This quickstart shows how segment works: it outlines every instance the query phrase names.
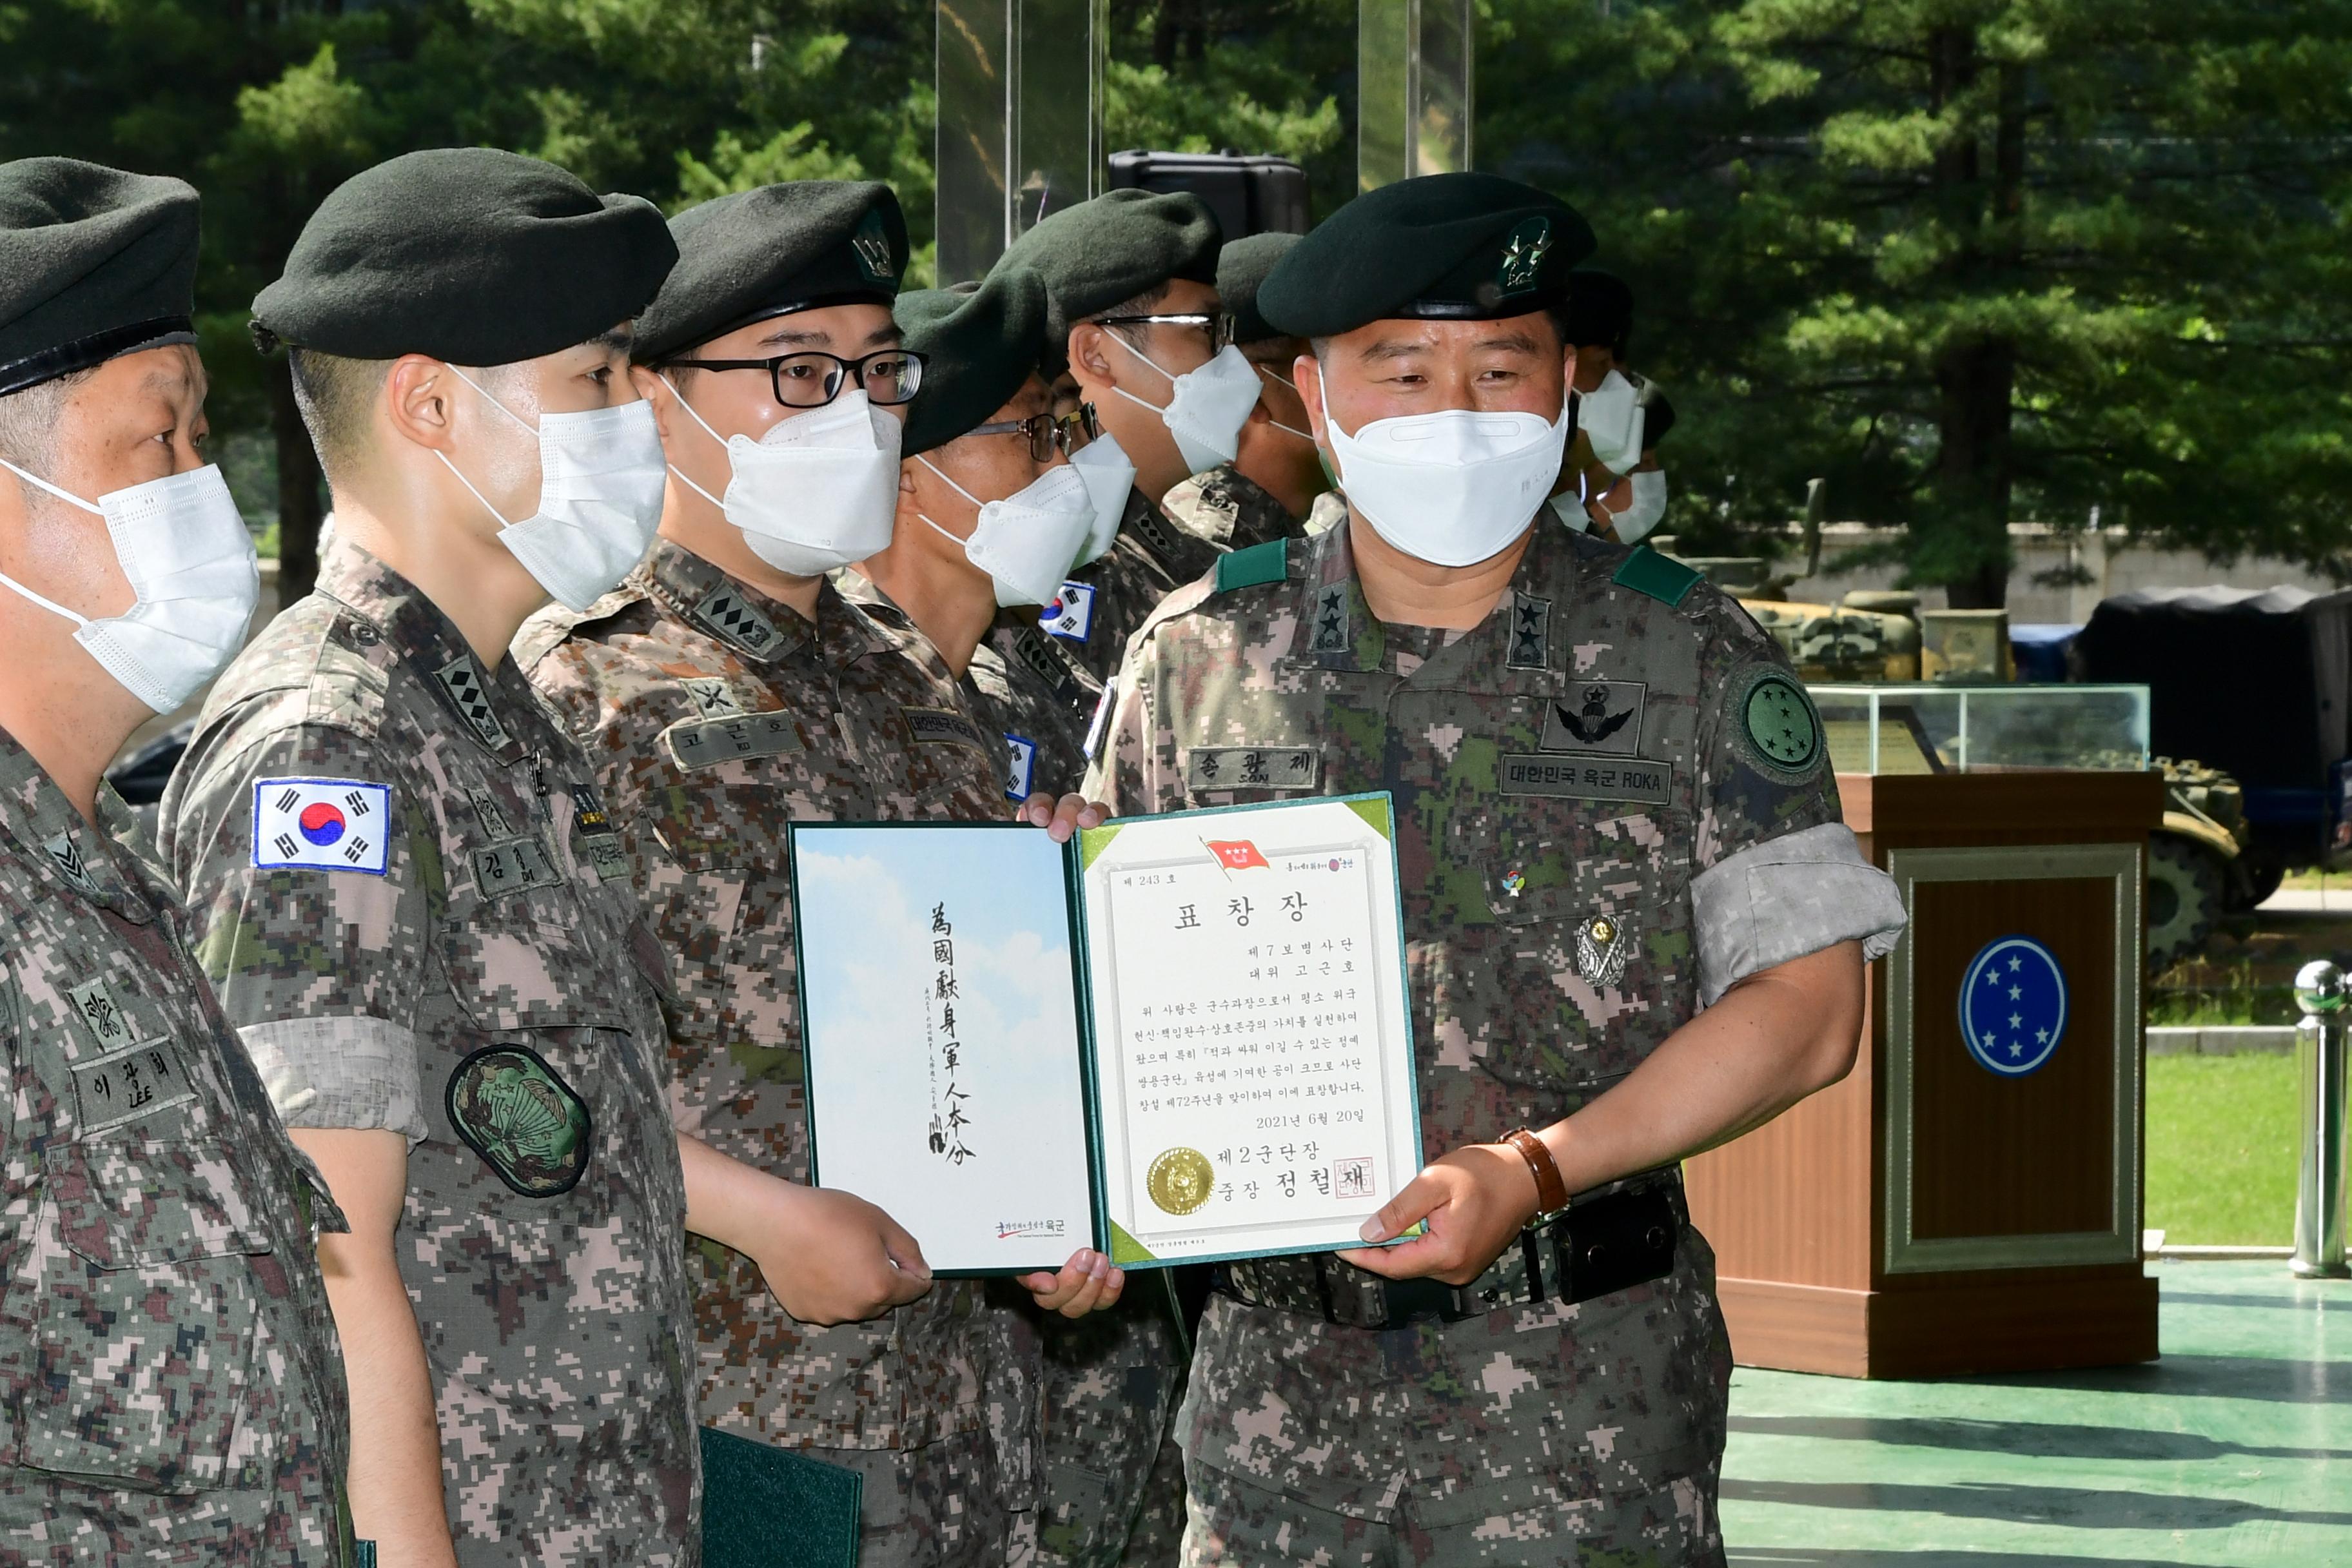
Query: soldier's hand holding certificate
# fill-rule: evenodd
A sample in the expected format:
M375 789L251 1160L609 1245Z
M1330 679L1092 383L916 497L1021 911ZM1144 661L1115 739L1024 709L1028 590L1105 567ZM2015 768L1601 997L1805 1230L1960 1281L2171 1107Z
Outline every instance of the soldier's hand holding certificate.
M1037 831L992 824L794 825L791 838L815 1181L876 1202L910 1230L941 1275L1056 1268L1076 1247L1095 1247L1126 1268L1360 1246L1360 1226L1422 1163L1389 799L1370 795L1113 821L1058 847Z

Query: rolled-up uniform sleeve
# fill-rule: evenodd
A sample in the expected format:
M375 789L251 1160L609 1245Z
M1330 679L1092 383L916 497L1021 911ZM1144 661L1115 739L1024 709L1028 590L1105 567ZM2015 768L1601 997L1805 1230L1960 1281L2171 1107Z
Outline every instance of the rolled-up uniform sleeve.
M1861 942L1866 958L1883 957L1897 942L1907 917L1893 880L1865 859L1841 815L1822 725L1801 683L1777 646L1727 599L1704 661L1710 701L1701 715L1698 751L1698 837L1691 893L1701 1005L1710 1005L1733 985L1750 975L1848 941Z
M286 1125L291 1129L398 1130L415 1145L427 1135L413 1021L429 963L433 895L440 878L421 803L372 738L320 724L297 724L257 733L233 715L201 732L183 767L194 767L188 784L167 799L162 838L172 872L197 929L196 957ZM256 866L252 840L257 785L264 779L344 780L387 786L389 841L383 871Z
M1710 1005L1740 978L1848 941L1860 941L1865 959L1876 960L1893 950L1906 923L1906 913L1893 880L1864 858L1854 836L1843 823L1822 823L1742 849L1700 874L1691 884L1702 1004Z

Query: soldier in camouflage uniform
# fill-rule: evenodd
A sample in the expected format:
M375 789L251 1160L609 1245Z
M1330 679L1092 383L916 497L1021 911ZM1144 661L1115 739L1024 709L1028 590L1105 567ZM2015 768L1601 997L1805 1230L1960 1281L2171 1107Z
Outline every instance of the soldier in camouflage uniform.
M389 1563L690 1568L698 1560L698 1446L686 1370L692 1348L679 1234L690 1209L662 1072L659 951L642 923L627 866L582 757L502 654L521 618L551 592L581 601L608 585L645 547L661 493L658 442L625 377L626 328L676 255L658 211L633 196L600 197L551 164L475 148L411 154L355 176L326 199L254 308L258 332L289 343L304 415L333 489L339 525L314 592L273 621L216 684L162 806L160 846L204 932L197 955L298 1139L322 1166L354 1229L330 1241L331 1288L355 1397L373 1413L357 1434L353 1509Z
M1024 634L1044 638L1034 627L1038 606L1055 598L1096 521L1087 490L1063 454L1080 420L1055 418L1044 373L1045 299L1040 279L1024 268L995 273L975 291L928 290L899 296L894 310L908 348L924 360L923 386L908 408L897 516L889 547L868 559L842 586L854 599L909 616L958 680L965 704L997 744L1004 796L1017 804L1042 789L1055 795L1075 791L1085 772L1087 714L1063 695L1058 664L1007 656L988 640L1005 607ZM1092 679L1081 667L1071 666L1071 679ZM982 533L982 506L995 508Z
M1086 462L1123 461L1134 475L1114 541L1097 540L1101 557L1074 572L1071 585L1037 624L1099 683L1114 672L1128 637L1167 594L1212 567L1225 546L1173 525L1160 504L1178 482L1235 457L1241 426L1256 404L1257 377L1238 353L1226 353L1227 337L1215 285L1221 235L1214 215L1190 193L1158 194L1118 189L1055 214L1020 237L997 263L998 270L1034 269L1049 290L1049 336L1062 347L1077 395L1091 405L1108 438Z
M1002 733L1010 796L1075 788L1085 770L1083 721L1025 666L1003 660L979 637L998 605L1026 605L1053 595L1094 517L1085 486L1062 457L1062 439L1077 421L1055 421L1041 363L1047 351L1044 285L1025 268L999 269L973 294L937 289L901 297L896 309L908 348L925 357L924 384L908 410L898 514L890 548L864 563L868 591L909 614L962 681L975 715ZM1182 1514L1181 1455L1155 1470L1184 1363L1162 1273L1118 1309L1074 1324L1029 1309L1021 1340L1042 1359L1039 1506L1021 1525L1016 1562L1082 1565L1172 1562Z
M1125 813L1375 789L1394 794L1423 1139L1434 1160L1365 1229L1378 1242L1426 1220L1428 1234L1390 1248L1232 1264L1205 1319L1181 1426L1191 1489L1190 1563L1720 1564L1714 1501L1730 1363L1705 1241L1687 1226L1675 1161L1766 1118L1846 1070L1859 1029L1863 951L1884 952L1902 921L1899 902L1841 823L1817 720L1779 652L1732 604L1668 561L1532 523L1564 444L1566 353L1544 312L1590 230L1554 198L1492 175L1412 179L1358 198L1294 251L1264 290L1268 318L1318 342L1299 380L1350 497L1349 521L1308 542L1239 552L1166 605L1131 647L1094 787ZM1474 409L1489 454L1445 468L1392 456L1443 440Z
M784 1179L796 1198L790 1277L715 1240L691 1250L703 1422L858 1471L863 1476L862 1568L1000 1563L1034 1487L1035 1352L1021 1362L979 1281L931 1282L915 1241L878 1209L846 1193L807 1189L810 1158L785 830L790 820L1002 819L998 744L963 709L953 678L905 616L851 604L824 575L887 543L898 476L899 410L919 379L888 312L908 255L903 219L885 185L808 181L724 196L674 219L681 262L639 323L637 381L654 398L672 476L653 553L620 589L586 609L541 616L517 641L517 658L588 752L676 973L669 1013L672 1098L679 1126L719 1151ZM1062 1273L1024 1279L1047 1310L1082 1311L1116 1300L1123 1278L1101 1255L1083 1250ZM829 438L803 444L772 489L749 447L787 445L812 424ZM1054 831L1066 838L1076 803L1066 802Z
M1300 239L1295 234L1268 232L1226 242L1220 252L1216 285L1222 308L1232 322L1233 342L1263 382L1259 402L1242 425L1235 458L1175 485L1160 503L1169 519L1186 532L1231 551L1244 550L1277 538L1300 537L1308 510L1329 487L1291 374L1293 362L1307 349L1305 341L1272 329L1256 308L1256 291L1268 272Z
M100 770L139 723L182 702L232 654L258 592L252 546L218 472L202 462L204 379L191 320L198 226L196 193L179 182L44 157L0 165L0 541L28 582L0 578L0 616L11 663L0 689L0 914L8 928L0 1020L10 1085L0 1112L0 1252L12 1287L0 1309L0 1394L10 1417L0 1445L0 1559L17 1563L349 1565L355 1555L343 1494L350 1432L339 1351L314 1249L316 1229L344 1224L316 1173L295 1150L190 956L182 910ZM166 644L154 616L176 561L203 567L216 602ZM95 515L99 495L124 520L118 537Z

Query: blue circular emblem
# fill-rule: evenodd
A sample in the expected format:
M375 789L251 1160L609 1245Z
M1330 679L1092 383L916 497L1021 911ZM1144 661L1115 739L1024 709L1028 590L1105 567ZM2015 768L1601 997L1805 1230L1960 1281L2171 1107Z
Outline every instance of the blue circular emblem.
M2011 934L1985 945L1969 965L1959 995L1959 1022L1969 1052L1985 1068L2005 1078L2022 1077L2046 1065L2063 1036L2068 1012L2068 987L2063 969L2048 947L2027 936Z

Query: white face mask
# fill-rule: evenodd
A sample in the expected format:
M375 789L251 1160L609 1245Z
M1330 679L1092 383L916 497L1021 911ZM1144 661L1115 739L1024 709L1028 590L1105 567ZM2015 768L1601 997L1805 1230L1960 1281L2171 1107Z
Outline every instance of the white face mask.
M1108 554L1116 540L1137 472L1115 437L1106 430L1069 457L1069 465L1086 485L1094 511L1093 522L1078 558L1078 565L1087 564Z
M1197 474L1233 460L1237 454L1240 428L1259 399L1260 387L1255 369L1237 348L1230 344L1199 368L1173 376L1113 331L1108 335L1133 356L1171 381L1171 401L1163 408L1115 386L1112 390L1131 401L1160 413L1191 473Z
M1663 517L1667 499L1665 474L1661 470L1636 471L1630 478L1632 498L1627 509L1612 514L1612 526L1621 542L1630 545L1636 542L1652 531Z
M677 401L697 425L727 447L732 474L721 500L672 468L681 482L718 506L759 558L780 572L810 578L866 559L887 548L892 540L903 428L899 418L872 406L863 387L852 387L827 405L782 419L755 441L743 434L724 439L679 395Z
M1593 392L1578 395L1578 426L1585 434L1597 461L1620 476L1633 468L1640 460L1646 411L1637 403L1635 387L1613 368Z
M1562 493L1549 497L1549 505L1559 521L1572 531L1580 533L1591 531L1591 521L1581 500L1573 494Z
M0 584L78 626L75 637L109 675L158 713L173 712L226 666L241 645L259 595L256 548L216 465L108 492L92 504L0 459L0 465L60 500L104 517L114 553L135 594L131 607L119 616L92 619L51 601L2 574Z
M1275 428L1294 436L1312 445L1316 439L1310 431L1288 426L1272 418L1269 409L1269 422ZM1291 380L1262 365L1254 364L1254 368L1260 374L1285 386L1297 395L1297 389Z
M1525 531L1558 478L1568 435L1566 413L1551 422L1531 413L1450 410L1371 421L1351 436L1331 420L1325 399L1323 419L1348 500L1389 543L1409 554L1440 566L1465 566L1494 556Z
M574 612L583 611L621 582L642 558L660 522L665 471L657 428L649 405L641 400L614 407L568 413L542 413L535 428L453 365L451 371L516 424L536 435L542 466L538 510L520 522L509 522L444 453L435 454L501 524L500 541L552 598Z
M1057 595L1096 517L1084 479L1068 466L1054 466L1010 498L983 503L919 454L915 459L978 509L978 521L969 538L959 540L933 520L918 512L924 521L961 547L972 565L991 576L1000 607L1047 604Z

